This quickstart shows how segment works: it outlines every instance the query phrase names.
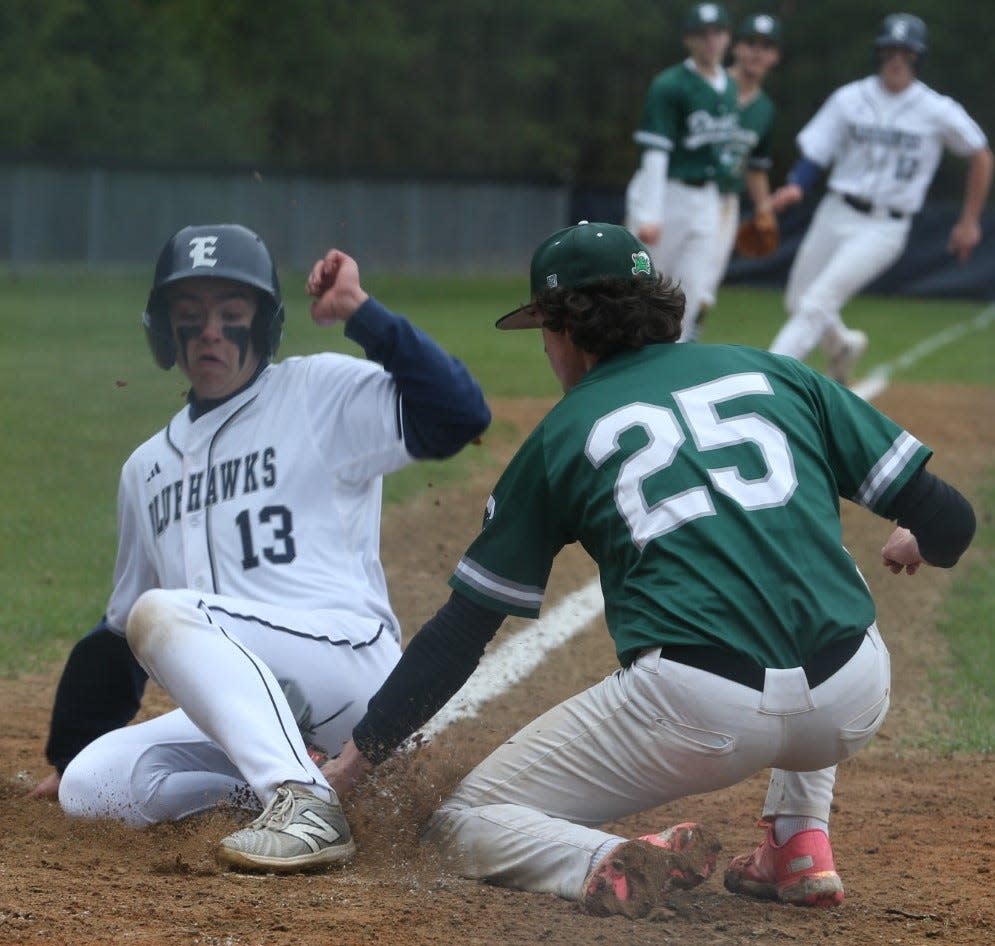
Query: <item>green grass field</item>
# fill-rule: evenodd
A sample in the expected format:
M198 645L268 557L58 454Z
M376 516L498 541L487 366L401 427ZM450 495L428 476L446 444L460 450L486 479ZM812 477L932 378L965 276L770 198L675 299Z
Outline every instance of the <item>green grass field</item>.
M156 431L181 404L186 386L179 372L160 372L152 363L139 322L147 291L148 274L105 276L75 272L48 271L27 275L0 275L0 416L3 432L3 516L0 520L0 676L46 666L99 617L108 595L115 545L115 504L118 470L135 445ZM549 371L537 332L496 333L493 321L526 298L527 282L522 278L370 278L368 288L388 306L407 315L468 364L490 397L557 396L559 387ZM945 624L958 659L971 670L958 737L959 748L991 748L995 711L988 695L995 672L995 647L976 630L990 627L993 541L986 535L987 562L960 575ZM848 307L847 319L867 330L872 342L862 366L894 361L903 352L946 327L972 320L985 306L971 302L861 298ZM728 288L705 324L705 340L767 346L784 318L780 292ZM898 380L993 385L995 326L971 333L893 376ZM288 316L281 357L328 349L358 354L358 348L343 338L341 328L319 329L308 318L303 274L288 274L283 277ZM387 479L387 502L404 500L430 483L443 484L458 479L466 465L492 463L487 451L469 450L448 463L417 465Z

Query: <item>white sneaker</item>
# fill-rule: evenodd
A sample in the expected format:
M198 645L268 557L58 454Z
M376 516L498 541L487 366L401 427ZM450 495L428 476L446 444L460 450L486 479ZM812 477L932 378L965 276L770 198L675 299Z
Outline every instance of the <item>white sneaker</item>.
M217 850L218 861L237 868L278 872L296 872L346 862L352 859L356 850L346 818L337 800L333 803L325 801L298 784L284 783L259 817L246 827L222 839Z
M835 380L842 384L848 384L853 366L866 351L868 344L868 337L863 331L848 329L841 345L829 359L828 364L829 375Z

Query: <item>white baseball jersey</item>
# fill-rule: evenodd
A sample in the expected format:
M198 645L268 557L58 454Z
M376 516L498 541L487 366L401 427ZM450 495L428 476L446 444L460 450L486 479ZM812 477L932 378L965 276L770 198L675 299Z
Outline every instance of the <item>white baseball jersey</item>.
M119 546L112 593L107 611L110 626L122 633L138 595L150 588L181 588L250 599L300 610L349 609L350 623L365 619L387 626L399 640L399 624L391 609L379 555L382 476L413 460L403 443L395 381L380 365L347 356L328 353L288 359L267 367L248 389L192 421L186 407L131 455L121 473L118 504Z
M986 135L957 102L938 93L917 80L900 93L890 93L876 75L846 85L835 91L797 136L797 143L803 155L823 167L832 166L828 189L859 198L894 211L911 214L920 210L945 147L962 158L987 146Z

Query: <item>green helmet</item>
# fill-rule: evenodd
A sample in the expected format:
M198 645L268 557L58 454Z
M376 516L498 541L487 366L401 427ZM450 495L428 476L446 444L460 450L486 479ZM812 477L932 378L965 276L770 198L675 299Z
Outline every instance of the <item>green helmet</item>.
M689 9L685 17L684 34L699 32L709 27L715 27L729 29L731 25L731 20L728 11L721 3L698 3Z

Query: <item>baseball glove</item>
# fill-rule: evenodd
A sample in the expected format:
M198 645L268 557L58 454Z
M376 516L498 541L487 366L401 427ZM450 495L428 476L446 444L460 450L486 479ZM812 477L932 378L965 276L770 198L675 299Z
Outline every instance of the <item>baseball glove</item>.
M743 222L738 228L735 243L736 252L741 256L753 258L767 256L773 253L779 246L779 229L776 217L771 214L762 214L751 218Z

